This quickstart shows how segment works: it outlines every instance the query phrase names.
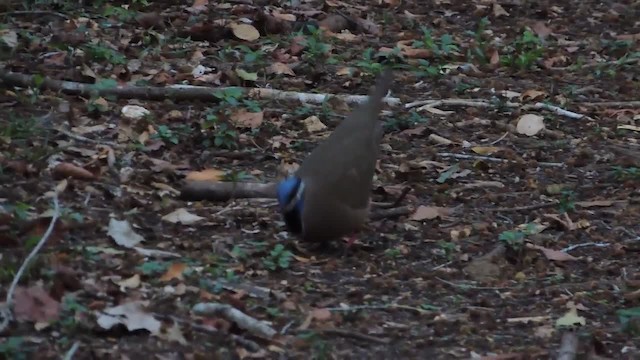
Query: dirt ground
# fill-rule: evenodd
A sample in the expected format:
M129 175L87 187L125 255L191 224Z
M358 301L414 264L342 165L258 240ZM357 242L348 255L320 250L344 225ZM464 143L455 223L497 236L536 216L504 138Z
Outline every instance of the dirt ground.
M0 328L0 359L233 359L252 358L305 359L640 359L640 255L640 2L563 1L301 1L199 1L177 5L170 1L80 2L47 1L0 4L0 295L5 298L20 266L43 237L47 240L24 272L13 295L13 322ZM345 96L317 103L241 93L237 87L338 95L367 95L382 64L396 68L389 97L399 101L384 107L385 132L374 182L372 220L349 249L341 240L318 248L288 235L269 186L242 197L239 192L217 191L218 200L187 201L181 191L190 180L210 181L215 186L273 183L302 160L354 106ZM193 310L196 304L211 303L219 308L210 314ZM168 92L174 85L195 85L203 88Z

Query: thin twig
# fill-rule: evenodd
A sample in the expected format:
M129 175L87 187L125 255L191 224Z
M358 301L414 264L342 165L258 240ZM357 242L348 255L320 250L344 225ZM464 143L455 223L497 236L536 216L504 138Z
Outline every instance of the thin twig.
M580 103L581 106L598 107L604 107L627 108L633 108L640 107L640 101L605 101L601 102L588 102Z
M481 160L495 162L511 162L515 163L515 161L507 159L497 158L485 156L475 155L462 154L448 153L437 153L438 156L445 157L451 157L459 159L474 160ZM537 165L547 167L563 167L566 166L562 163L542 162L538 162Z
M385 345L390 343L389 339L380 338L368 335L363 333L357 332L341 329L331 328L333 329L311 329L307 330L325 334L342 336L343 337L348 337L356 339ZM301 332L300 330L296 332Z
M496 144L505 138L509 133L508 131L504 133L501 137L494 141L490 143L490 145L494 145Z
M508 287L482 287L473 285L465 284L457 284L443 279L438 277L436 277L436 279L444 283L454 287L464 289L485 290L504 290L511 289Z
M482 211L491 212L509 212L528 211L556 206L559 202L550 202L548 203L542 203L516 207L510 207L490 208L486 208Z
M269 339L278 333L267 322L256 319L250 316L228 304L214 303L198 303L191 309L196 313L207 314L209 315L214 314L225 317L228 320L232 321L240 328L248 331L254 335Z
M65 355L63 359L64 360L69 360L73 359L73 357L78 349L80 345L80 341L75 341L71 348L69 350Z
M603 243L589 242L587 243L575 244L567 247L561 250L563 252L568 252L581 247L593 246L598 247L607 247L611 245L608 243Z
M0 13L0 16L11 16L32 15L41 16L50 15L62 18L66 20L70 18L66 15L58 12L41 10L32 10L30 11L12 11Z
M407 310L416 312L420 314L428 314L433 312L418 308L406 305L396 304L386 304L384 305L360 305L348 306L340 307L326 308L326 310L333 311L348 311L371 310L377 310L398 309Z
M71 138L79 141L97 144L105 145L109 146L113 148L123 148L124 146L113 142L107 141L101 141L92 139L79 135L58 127L54 127L53 129Z
M58 200L58 196L56 192L54 192L53 197L54 207L54 211L49 226L44 234L36 246L32 250L22 264L15 276L13 280L7 293L6 302L10 307L13 305L13 293L14 293L18 283L24 272L33 259L44 245L54 230L55 224L58 218L60 213Z

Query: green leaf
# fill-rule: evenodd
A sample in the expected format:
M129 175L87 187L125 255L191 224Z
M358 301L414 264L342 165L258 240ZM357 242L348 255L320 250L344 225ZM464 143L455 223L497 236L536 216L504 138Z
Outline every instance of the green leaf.
M236 69L236 74L241 78L246 81L257 81L258 77L257 73L250 73L242 69Z
M440 175L436 181L441 184L447 181L451 176L457 172L460 168L459 164L455 164L452 166L447 170L440 174Z

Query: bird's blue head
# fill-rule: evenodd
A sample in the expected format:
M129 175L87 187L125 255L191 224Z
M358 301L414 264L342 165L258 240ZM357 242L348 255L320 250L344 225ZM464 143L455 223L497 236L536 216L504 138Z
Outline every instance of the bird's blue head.
M281 213L282 213L286 224L290 231L294 233L302 233L302 214L304 199L304 194L305 186L303 181L299 177L291 176L280 182L277 188L277 195Z

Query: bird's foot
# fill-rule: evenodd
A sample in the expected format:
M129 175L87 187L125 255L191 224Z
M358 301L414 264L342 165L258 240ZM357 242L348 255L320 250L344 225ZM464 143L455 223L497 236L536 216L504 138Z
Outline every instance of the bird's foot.
M356 234L352 234L352 235L342 237L342 239L346 244L344 248L344 251L343 256L346 256L349 251L357 241L358 240L358 236Z

